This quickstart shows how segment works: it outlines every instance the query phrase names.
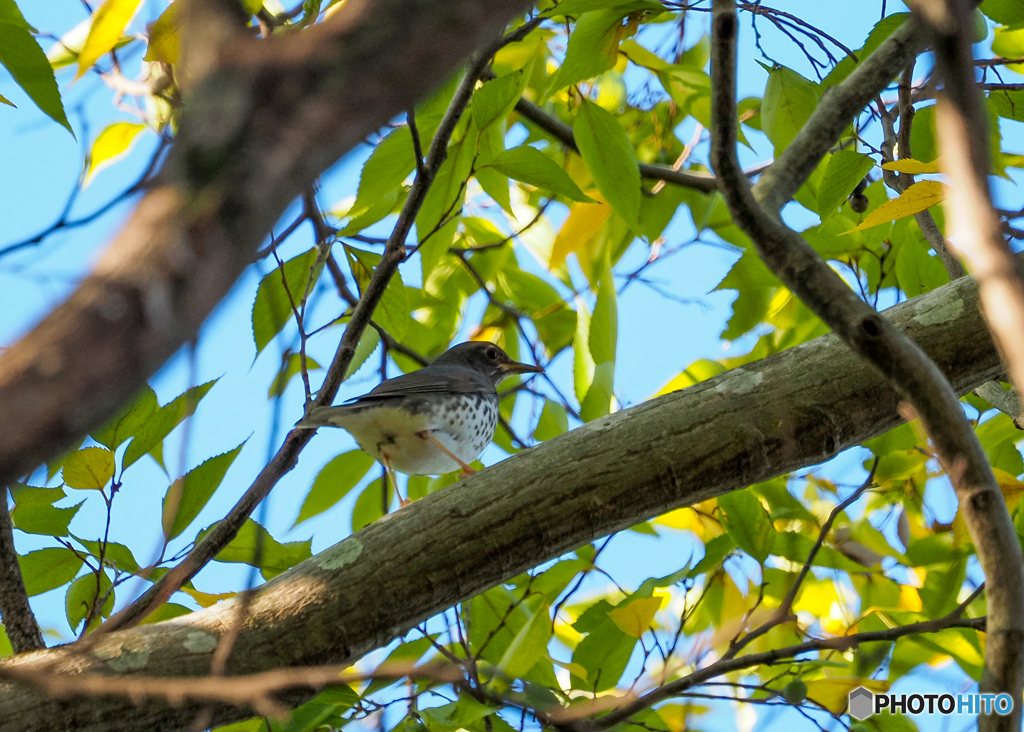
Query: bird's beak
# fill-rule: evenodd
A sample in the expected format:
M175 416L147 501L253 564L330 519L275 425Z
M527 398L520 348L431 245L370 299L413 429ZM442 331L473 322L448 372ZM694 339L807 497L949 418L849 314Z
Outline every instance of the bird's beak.
M502 365L502 371L507 375L526 373L544 373L544 369L538 366L517 362L512 362Z

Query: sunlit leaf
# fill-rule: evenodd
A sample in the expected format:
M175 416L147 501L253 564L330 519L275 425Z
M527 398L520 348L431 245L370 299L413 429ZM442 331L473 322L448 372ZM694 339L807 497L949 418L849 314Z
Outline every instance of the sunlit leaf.
M170 64L177 64L180 56L180 21L179 16L180 6L179 2L172 2L148 28L149 43L143 61L158 61Z
M98 172L127 155L135 144L139 134L146 126L142 124L121 122L110 125L102 131L93 144L89 160L89 167L84 180L84 185L88 184Z
M322 513L335 505L350 492L369 471L374 463L374 459L359 449L337 455L320 470L304 500L293 526Z
M258 288L252 311L252 328L258 355L282 329L293 316L293 308L300 309L308 292L311 292L322 270L322 263L318 263L318 253L315 247L285 262L283 267L277 267L262 278Z
M625 131L614 116L595 104L582 100L576 114L573 129L577 144L598 187L607 201L635 232L639 231L640 189L640 175L632 145Z
M664 601L664 597L640 597L626 603L621 604L613 609L608 614L615 624L624 632L638 639L649 629L656 613L661 607Z
M833 154L830 158L817 193L817 210L821 217L832 215L849 196L857 185L874 166L874 161L865 155L849 150L841 150Z
M881 167L886 170L912 174L936 174L941 172L938 159L930 162L923 162L909 158L884 163Z
M200 402L217 381L214 380L191 388L167 404L149 413L133 432L133 438L122 458L122 468L126 469L136 461L162 444L163 439L182 421L193 413Z
M74 135L67 119L52 67L32 34L32 30L14 0L0 0L0 64L6 68L19 86L29 96L39 109ZM5 99L6 104L14 106L10 101Z
M110 450L100 447L89 447L77 451L65 458L62 473L64 483L72 488L87 490L101 490L112 478L114 474L114 455Z
M787 147L809 118L811 114L817 106L820 95L820 87L788 68L781 66L769 70L769 76L761 106L761 115L764 132L773 144L777 156Z
M851 232L863 230L888 222L896 220L916 214L942 202L945 197L944 185L937 181L926 180L918 182L911 186L897 198L885 202L869 213L859 225L850 230Z
M24 581L27 594L31 597L61 586L74 578L84 563L82 556L65 547L52 547L29 552L18 557L19 565Z
M86 574L72 582L65 596L65 605L67 620L72 630L76 630L85 619L91 616L92 622L96 622L100 617L108 617L113 608L115 599L111 581L105 572Z
M220 485L226 473L245 443L244 442L231 451L210 458L178 479L168 488L163 501L163 513L162 520L164 535L169 539L178 536L192 523Z
M252 519L248 519L231 542L214 557L217 562L240 563L259 567L264 578L269 579L283 572L311 556L311 541L277 542L265 528ZM196 542L200 541L217 525L215 524L197 534Z
M284 356L281 367L268 390L268 398L274 398L282 395L293 377L301 373L303 358L301 354L291 353ZM307 371L317 370L322 368L318 362L310 356L305 356L305 363ZM370 327L369 331L376 332Z
M92 23L84 46L79 54L76 79L82 77L101 57L115 48L122 34L142 4L142 0L107 0L95 10Z
M574 201L591 202L594 201L583 193L569 175L545 154L529 145L523 145L505 151L492 160L487 166L511 178L564 196Z
M522 94L528 79L528 73L520 71L496 78L483 84L473 95L471 102L471 112L478 131L483 131L490 125L503 118L512 110Z

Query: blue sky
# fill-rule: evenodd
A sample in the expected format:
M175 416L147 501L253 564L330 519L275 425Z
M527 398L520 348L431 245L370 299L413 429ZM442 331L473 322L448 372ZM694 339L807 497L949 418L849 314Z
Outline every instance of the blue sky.
M259 277L271 265L265 261L251 267L203 327L195 365L198 382L220 378L193 418L186 456L182 456L181 428L169 438L164 452L172 475L248 441L224 482L194 526L205 526L221 517L246 489L302 410L301 386L296 379L284 396L278 430L265 392L277 368L281 346L274 344L256 359L249 315ZM630 286L621 297L616 392L626 405L644 401L684 367L698 359L725 356L719 336L729 315L734 292L710 292L736 259L735 253L711 244L695 244L655 267L651 273L662 289L695 303L681 305L642 286ZM0 107L0 211L4 212L0 248L34 234L56 219L80 172L82 149L106 124L133 118L111 105L112 93L92 74L71 85L71 69L57 75L77 140L39 113L13 82L0 71L0 91L20 108ZM0 343L9 344L66 296L125 220L133 205L126 201L87 226L58 232L41 243L0 259ZM282 479L263 508L267 527L278 540L313 539L313 551L319 551L347 536L354 492L341 505L291 530L299 505L318 470L334 455L355 446L345 432L323 429L302 454L298 467ZM169 479L148 457L133 468L115 504L111 534L144 561L158 548L160 506ZM695 549L687 535L666 530L660 539L628 532L616 537L601 564L624 586L636 586L643 578L677 571ZM879 16L877 4L804 1L778 4L857 49ZM142 137L130 156L99 174L77 200L71 218L89 213L132 183L147 164L157 141L151 132ZM79 0L21 1L22 12L39 30L59 36L87 16ZM354 193L368 149L357 149L332 168L324 178L318 200L327 207ZM740 96L761 95L766 79L748 17L743 16L740 43ZM51 640L69 640L61 589L33 599L33 605ZM181 352L151 382L164 404L190 385L190 355ZM216 592L244 586L249 573L243 566L212 563L194 582L199 589ZM774 59L814 78L801 52L766 23L761 23L762 45ZM101 501L89 499L72 524L72 531L88 539L99 536L104 518ZM339 400L368 390L377 380L376 357L343 387ZM861 455L856 450L837 459L829 470L851 484L859 479ZM666 234L666 246L688 242L695 234L687 213L677 215ZM565 353L550 369L551 377L571 393L571 356ZM756 134L742 161L747 166L770 158L771 146ZM314 341L310 354L328 364L340 329ZM707 30L710 15L691 13L686 30L691 43ZM283 253L292 256L313 244L308 226L290 241ZM132 26L139 29L155 18L164 3L148 0ZM619 267L624 271L646 259L646 247L636 242ZM17 534L21 552L47 545L44 539ZM786 213L798 229L811 223L805 212ZM524 249L516 248L522 267L537 269ZM486 464L502 459L503 452L493 447L483 456ZM418 279L415 262L402 268L407 282ZM729 354L745 353L750 339L731 344ZM692 122L676 131L685 143L693 133ZM128 76L137 68L138 56L127 63ZM139 588L129 585L120 602ZM698 158L706 154L706 142L696 152Z

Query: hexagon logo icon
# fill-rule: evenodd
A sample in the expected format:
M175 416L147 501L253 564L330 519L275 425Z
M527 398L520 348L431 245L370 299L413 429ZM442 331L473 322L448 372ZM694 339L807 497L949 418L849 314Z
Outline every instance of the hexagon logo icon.
M873 714L873 700L874 694L869 690L861 686L850 692L848 696L848 707L850 716L860 722Z

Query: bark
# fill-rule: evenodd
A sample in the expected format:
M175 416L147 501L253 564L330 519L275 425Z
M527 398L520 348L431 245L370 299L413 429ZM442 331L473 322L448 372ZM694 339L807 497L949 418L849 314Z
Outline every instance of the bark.
M319 174L376 129L426 95L473 49L495 38L514 14L530 6L526 0L354 0L324 24L262 40L235 36L216 39L216 54L193 59L191 69L215 69L199 82L190 82L177 138L164 168L128 223L75 293L0 357L0 485L20 477L114 415L195 332L240 275L282 212ZM203 31L216 36L213 26L201 26Z
M515 456L389 516L267 583L257 593L229 664L230 675L300 665L349 662L405 633L419 622L518 573L594 539L662 513L821 462L900 423L899 398L880 375L831 334L691 387L603 418ZM236 615L232 601L178 619L105 635L89 649L60 648L20 655L0 663L0 678L21 669L197 677L207 675L215 646ZM926 351L960 395L1002 374L1002 366L977 307L977 287L969 277L886 311L886 316ZM56 700L23 685L0 685L0 732L50 730L54 719L75 730L171 730L188 728L199 708L195 705L171 706L159 700L136 705L111 697ZM214 716L222 722L250 716L249 710L220 706Z
M8 489L0 486L0 615L8 638L15 653L46 648L38 624L31 610L22 575L19 568L18 557L14 544L13 529L10 513L8 509Z

